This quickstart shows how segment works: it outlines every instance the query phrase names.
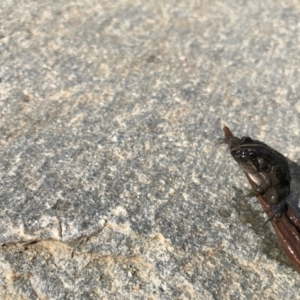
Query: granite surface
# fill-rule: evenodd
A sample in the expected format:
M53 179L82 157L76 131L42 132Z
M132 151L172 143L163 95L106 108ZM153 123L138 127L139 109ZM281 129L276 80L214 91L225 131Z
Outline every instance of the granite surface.
M300 158L300 85L299 76L300 54L300 5L298 1L222 1L94 0L25 1L1 0L0 5L0 148L0 299L299 299L300 278L284 256L271 227L261 228L265 218L255 198L247 203L240 198L248 184L224 146L216 146L217 139L222 136L222 125L228 125L237 136L249 135L265 142L299 164Z

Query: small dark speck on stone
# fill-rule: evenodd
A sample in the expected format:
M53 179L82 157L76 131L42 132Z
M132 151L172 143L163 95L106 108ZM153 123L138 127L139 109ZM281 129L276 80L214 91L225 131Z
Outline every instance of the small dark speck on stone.
M159 59L154 55L150 55L147 59L146 61L149 63L158 63L159 61Z
M221 217L227 218L231 216L231 212L228 210L224 209L220 209L219 208L218 213Z
M27 103L30 102L30 98L29 95L23 94L23 101Z

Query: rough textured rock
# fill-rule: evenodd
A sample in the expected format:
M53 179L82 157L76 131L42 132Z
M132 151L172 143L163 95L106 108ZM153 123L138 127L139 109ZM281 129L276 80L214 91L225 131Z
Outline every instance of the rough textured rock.
M237 136L248 135L261 140L298 162L300 157L300 131L299 73L300 57L299 38L300 4L296 1L144 1L66 0L42 2L2 0L0 4L0 178L0 299L276 299L297 299L299 292L299 277L286 260L271 228L261 228L264 219L256 200L246 203L240 199L247 182L224 148L214 145L222 135L221 126L226 123Z

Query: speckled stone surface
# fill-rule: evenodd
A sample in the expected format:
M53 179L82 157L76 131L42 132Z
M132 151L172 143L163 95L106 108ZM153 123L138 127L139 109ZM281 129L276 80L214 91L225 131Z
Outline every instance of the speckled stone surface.
M248 183L224 147L215 144L222 135L222 125L227 124L237 136L249 135L265 142L296 162L300 162L300 85L299 76L300 54L300 5L298 1L215 1L101 0L17 1L1 0L0 5L0 236L0 299L9 299L299 299L300 275L293 270L284 256L271 227L260 228L265 219L255 198L247 204L240 198Z

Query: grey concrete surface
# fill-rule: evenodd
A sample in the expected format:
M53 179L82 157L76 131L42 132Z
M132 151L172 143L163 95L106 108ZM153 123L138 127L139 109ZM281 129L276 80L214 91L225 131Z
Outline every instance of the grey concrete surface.
M228 125L237 136L249 135L267 143L297 163L300 159L299 119L300 7L299 1L220 1L96 0L23 1L1 0L0 5L0 212L0 299L270 299L299 299L300 275L294 271L284 256L271 227L260 228L265 219L255 198L247 204L239 198L248 184L224 147L215 146L217 139L222 136L222 124Z

